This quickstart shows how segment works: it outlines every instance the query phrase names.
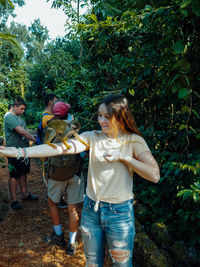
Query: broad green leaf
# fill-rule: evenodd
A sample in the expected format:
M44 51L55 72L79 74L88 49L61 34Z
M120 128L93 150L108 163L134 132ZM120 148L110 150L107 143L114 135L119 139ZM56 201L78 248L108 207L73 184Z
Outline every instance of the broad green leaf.
M89 14L91 15L87 15L87 17L91 18L94 22L98 23L98 22L97 18L95 14Z
M178 93L178 98L180 98L180 99L184 98L190 94L190 90L189 90L186 88L181 88Z
M183 195L186 191L187 190L182 190L178 192L177 195L179 197Z
M183 130L183 129L187 128L187 126L183 124L181 126L180 124L179 130Z
M184 52L185 46L183 42L181 41L183 40L179 40L175 42L174 47L174 52L175 54L179 54Z
M194 184L190 186L193 190L196 190L197 189L195 185Z
M149 5L145 5L144 10L147 11L151 11L153 8Z
M185 200L192 196L192 192L190 190L186 190L188 191L184 192L183 197L184 201Z
M135 95L135 93L134 89L129 89L129 94L133 96Z

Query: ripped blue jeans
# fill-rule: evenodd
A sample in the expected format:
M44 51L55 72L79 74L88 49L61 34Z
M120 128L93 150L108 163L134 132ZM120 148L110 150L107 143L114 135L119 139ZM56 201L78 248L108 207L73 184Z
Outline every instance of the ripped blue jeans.
M96 213L94 210L95 201L91 200L86 194L82 213L81 226L82 236L84 251L87 260L86 267L103 267L105 251L105 244L107 244L108 251L111 256L113 262L113 266L128 267L132 267L132 260L133 248L135 233L133 203L133 199L117 204L112 204L105 202L100 201L99 206Z

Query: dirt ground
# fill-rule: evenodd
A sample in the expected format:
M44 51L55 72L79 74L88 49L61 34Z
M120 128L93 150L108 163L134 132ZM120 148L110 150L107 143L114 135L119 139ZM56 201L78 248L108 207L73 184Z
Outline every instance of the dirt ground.
M10 208L8 188L7 184L8 178L8 172L7 168L0 168L0 192L4 192L7 198L4 197L4 201L9 205L9 209L7 214L0 223L0 267L30 267L34 266L41 267L45 266L52 267L74 267L85 266L85 256L84 256L80 230L78 232L77 240L79 245L75 256L70 256L65 253L65 250L56 246L50 246L43 243L43 236L52 232L52 224L48 209L46 198L46 189L41 177L41 167L35 159L32 159L31 164L31 171L28 177L28 187L30 192L39 196L39 201L33 202L35 201L23 201L23 210L15 211ZM68 236L68 220L67 209L61 209L62 224L66 239ZM103 267L109 267L111 264L110 260L107 256ZM18 191L19 200L21 198L20 191ZM79 213L81 213L81 206L79 206Z

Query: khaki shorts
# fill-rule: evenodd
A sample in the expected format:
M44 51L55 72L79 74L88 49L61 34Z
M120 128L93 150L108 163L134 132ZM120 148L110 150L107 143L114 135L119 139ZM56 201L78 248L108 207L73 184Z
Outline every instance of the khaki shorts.
M52 179L48 179L48 197L55 203L59 203L61 199L61 198L64 194L66 197L66 202L69 204L76 204L82 202L83 202L85 192L85 188L84 179L83 175L81 173L81 177L80 177L76 175L71 179L66 181L57 181Z

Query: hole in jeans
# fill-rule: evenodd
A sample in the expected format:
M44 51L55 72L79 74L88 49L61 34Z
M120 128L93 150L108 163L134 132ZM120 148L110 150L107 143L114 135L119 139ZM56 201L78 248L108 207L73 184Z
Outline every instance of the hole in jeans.
M109 252L112 258L113 262L124 263L128 261L130 257L130 250L113 249L112 249L110 249Z

